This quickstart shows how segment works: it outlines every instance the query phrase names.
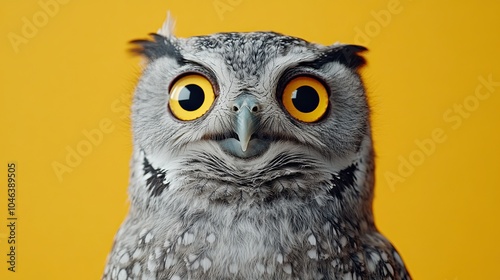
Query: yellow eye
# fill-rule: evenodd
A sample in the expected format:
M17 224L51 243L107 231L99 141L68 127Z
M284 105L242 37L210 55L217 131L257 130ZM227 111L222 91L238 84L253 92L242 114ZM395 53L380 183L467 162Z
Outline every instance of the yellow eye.
M285 108L289 113L293 117L300 121L309 123L317 121L324 115L328 108L329 100L328 92L321 82L314 78L307 76L299 76L289 81L285 88L282 95L282 102Z
M169 106L172 113L176 118L184 121L188 121L196 119L204 115L210 108L214 101L215 97L213 87L209 80L204 76L197 74L188 74L177 80L170 89L170 95Z

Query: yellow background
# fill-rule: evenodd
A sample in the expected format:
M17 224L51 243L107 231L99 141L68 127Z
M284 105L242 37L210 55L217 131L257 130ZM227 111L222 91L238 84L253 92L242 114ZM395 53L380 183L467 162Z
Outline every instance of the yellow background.
M289 1L249 0L95 1L55 0L25 1L3 0L0 5L0 189L0 279L99 279L114 235L127 211L128 162L131 151L129 121L124 113L139 72L139 59L126 53L128 40L142 38L162 25L166 11L170 10L177 20L176 35L187 36L224 31L273 30L325 44L339 41L366 45L371 50L365 54L370 64L362 70L373 110L373 125L377 156L376 220L381 231L389 237L400 251L415 279L500 279L500 163L499 133L500 103L500 9L497 1L431 1L427 0L335 1L329 0ZM17 221L18 260L16 273L8 272L6 263L7 165L11 160L18 164ZM71 172L62 173L60 181L52 165L59 163L68 166L67 153L78 148L86 153L79 161L73 158ZM488 88L481 86L480 77L493 80L497 84ZM58 3L47 10L42 3ZM94 135L94 144L89 141L85 133ZM474 95L478 86L481 98ZM25 26L35 24L32 30Z

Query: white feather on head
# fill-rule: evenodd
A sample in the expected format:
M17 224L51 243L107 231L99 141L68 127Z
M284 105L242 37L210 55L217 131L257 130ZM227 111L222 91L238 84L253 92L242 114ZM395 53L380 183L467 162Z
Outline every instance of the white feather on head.
M166 19L160 29L158 29L157 33L165 37L170 38L174 36L175 21L173 17L171 16L170 11L167 11Z

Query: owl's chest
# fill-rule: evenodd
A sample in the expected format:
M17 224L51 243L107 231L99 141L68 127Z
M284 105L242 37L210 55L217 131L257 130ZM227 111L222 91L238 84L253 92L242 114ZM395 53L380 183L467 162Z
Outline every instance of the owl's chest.
M301 279L319 279L322 273L333 274L352 266L352 260L349 254L354 254L357 245L353 237L358 233L348 232L344 225L336 224L334 217L328 214L331 209L318 209L304 202L291 203L287 201L276 201L273 205L248 207L244 209L222 205L213 205L210 210L192 201L192 206L183 208L178 205L175 211L157 215L138 217L130 216L123 226L117 239L123 248L121 253L127 257L117 256L118 260L133 273L140 270L143 274L152 275L157 279L170 279L176 275L181 278L206 279L240 278L245 279L292 279L299 275ZM335 268L331 262L338 264L340 268ZM198 207L204 208L204 211L196 211Z

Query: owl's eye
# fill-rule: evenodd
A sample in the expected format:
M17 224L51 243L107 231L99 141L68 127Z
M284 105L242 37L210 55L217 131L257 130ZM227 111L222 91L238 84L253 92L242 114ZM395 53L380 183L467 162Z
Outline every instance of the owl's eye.
M210 108L214 101L215 97L213 87L210 81L205 77L199 74L188 74L180 78L171 86L170 93L169 107L173 115L180 120L187 121L196 119L204 115Z
M324 115L327 110L329 102L329 98L327 90L321 82L314 78L309 76L299 76L289 81L284 90L282 96L282 102L285 108L291 116L300 121L309 123L317 121Z

